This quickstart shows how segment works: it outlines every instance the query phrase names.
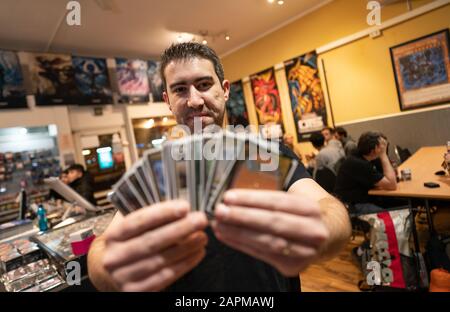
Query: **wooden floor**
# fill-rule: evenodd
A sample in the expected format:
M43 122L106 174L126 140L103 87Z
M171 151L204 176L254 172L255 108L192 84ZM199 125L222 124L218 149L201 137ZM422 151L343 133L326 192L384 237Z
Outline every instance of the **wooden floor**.
M301 274L301 283L303 292L359 292L358 283L363 277L362 273L352 260L351 255L352 248L359 246L363 240L363 236L357 236L354 240L350 241L344 250L335 258L327 262L319 264L311 265L306 271ZM437 213L433 214L434 223L436 230L440 233L450 233L450 207L439 207ZM420 245L423 253L425 245L429 238L428 227L423 221L426 220L423 215L422 218L416 218L416 224Z
M327 262L311 265L306 271L301 274L301 280L302 292L359 292L357 285L359 280L363 279L363 275L351 258L351 250L361 244L363 240L362 236L358 236L352 241L350 241L346 248L335 258Z

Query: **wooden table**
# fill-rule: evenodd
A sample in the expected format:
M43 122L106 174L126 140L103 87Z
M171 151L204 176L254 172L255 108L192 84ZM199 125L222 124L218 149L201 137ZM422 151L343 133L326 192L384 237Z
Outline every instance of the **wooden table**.
M450 175L438 176L434 173L443 169L441 166L444 160L444 155L447 150L446 146L434 146L432 147L422 147L413 155L399 167L399 172L403 169L411 169L412 177L412 181L402 181L398 183L396 191L374 190L370 190L368 195L395 197L399 197L411 199L415 198L424 199L430 232L434 232L434 227L429 207L428 199L450 200ZM440 188L428 188L424 186L424 182L434 182L439 184Z

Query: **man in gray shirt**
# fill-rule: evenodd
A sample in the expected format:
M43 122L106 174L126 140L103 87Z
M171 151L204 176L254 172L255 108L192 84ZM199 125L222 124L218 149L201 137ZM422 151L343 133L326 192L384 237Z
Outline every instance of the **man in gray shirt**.
M341 159L345 157L345 153L341 143L337 140L333 138L334 139L329 140L327 145L325 147L325 140L324 136L320 133L313 133L310 138L312 144L319 152L315 160L315 165L313 173L313 177L315 180L317 171L326 168L330 169L336 176L338 170L337 166L340 162Z

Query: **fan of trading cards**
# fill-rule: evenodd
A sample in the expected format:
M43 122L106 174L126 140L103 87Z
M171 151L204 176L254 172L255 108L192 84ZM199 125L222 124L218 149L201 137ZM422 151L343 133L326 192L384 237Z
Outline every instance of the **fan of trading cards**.
M157 202L174 199L184 199L189 202L192 211L204 211L209 217L213 217L215 205L221 198L225 190L234 188L280 190L285 190L294 173L298 164L296 160L280 153L278 142L267 141L252 135L244 133L221 132L190 136L171 141L166 141L161 148L156 148L146 151L143 156L113 187L113 191L109 196L112 203L124 215Z

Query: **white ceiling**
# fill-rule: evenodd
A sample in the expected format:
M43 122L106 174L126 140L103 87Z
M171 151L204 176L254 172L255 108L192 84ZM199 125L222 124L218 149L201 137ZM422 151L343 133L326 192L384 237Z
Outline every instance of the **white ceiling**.
M66 5L70 0L0 0L0 48L28 51L45 52L57 52L96 56L156 57L182 33L198 34L206 29L210 34L227 33L232 37L228 42L222 36L214 39L209 38L208 42L219 54L223 55L237 49L269 32L306 14L331 0L285 0L285 5L270 4L265 0L79 0L81 7L81 26L68 26L66 22ZM200 35L195 40L201 41ZM102 3L107 6L102 9Z

